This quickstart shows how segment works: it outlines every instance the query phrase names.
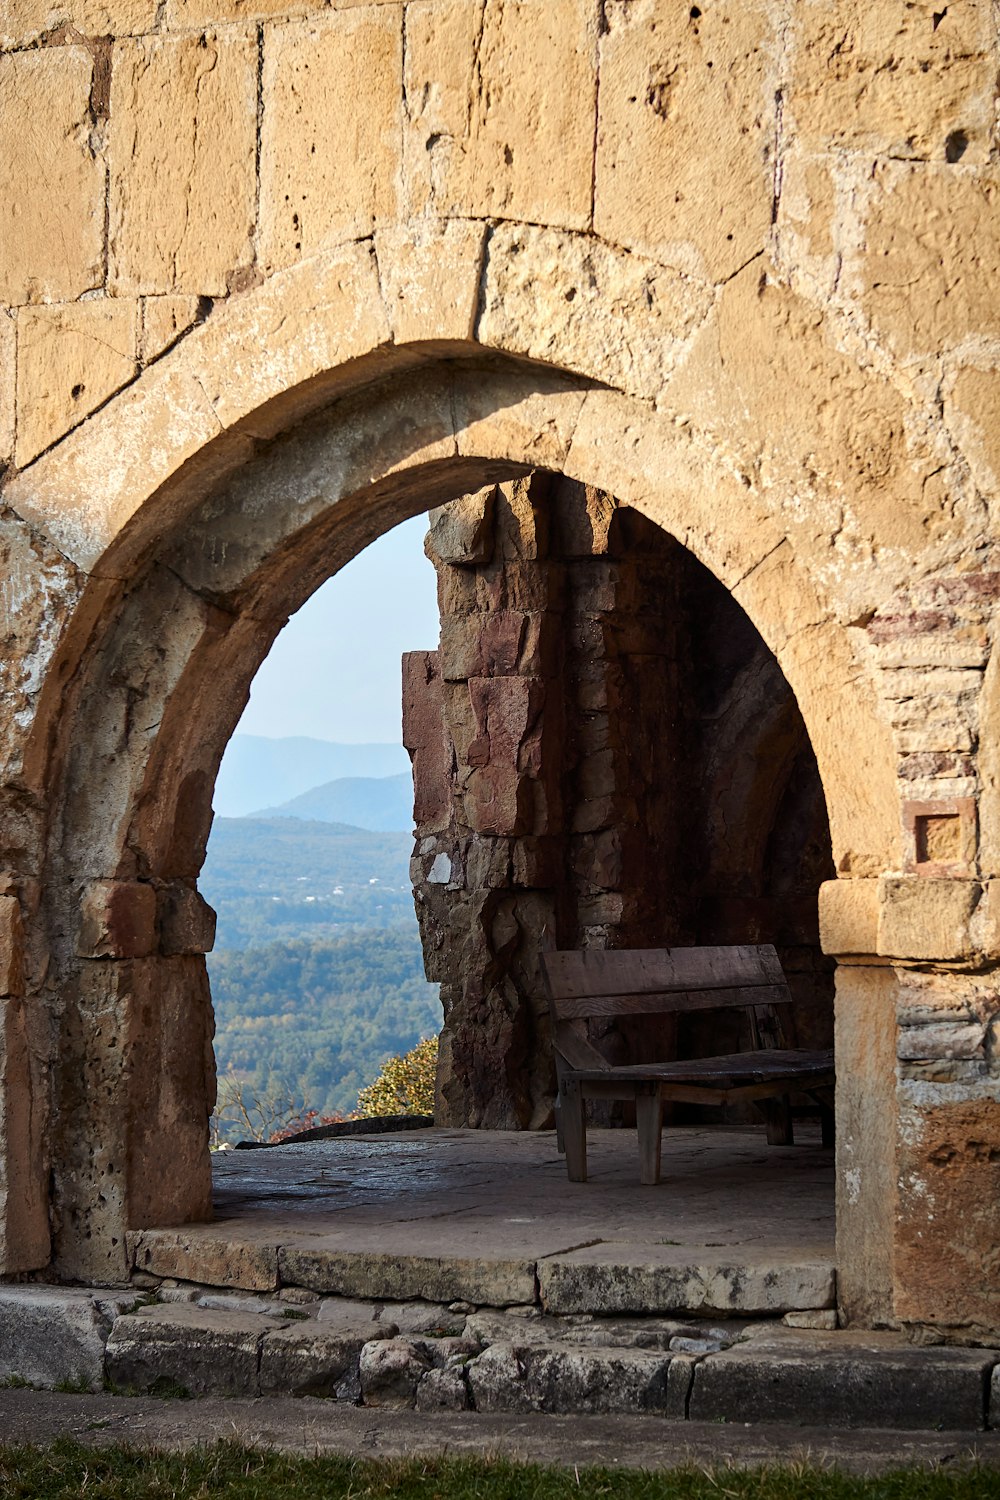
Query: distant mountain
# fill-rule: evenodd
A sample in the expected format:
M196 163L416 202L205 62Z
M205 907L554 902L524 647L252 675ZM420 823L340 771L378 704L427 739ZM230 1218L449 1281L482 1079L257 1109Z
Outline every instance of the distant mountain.
M342 744L303 737L275 738L238 734L231 739L220 768L213 801L216 814L222 817L243 817L266 805L281 804L321 785L342 778L390 778L409 772L409 758L400 744ZM409 814L405 823L396 826L409 827Z
M331 822L284 817L268 819L215 819L198 887L218 914L217 949L244 948L252 944L309 936L318 939L357 927L383 928L401 923L416 927L408 866L413 839L405 832L374 832Z
M372 831L408 831L412 828L413 786L410 772L395 776L375 778L367 777L343 777L313 788L286 802L253 814L254 818L291 818L345 824Z

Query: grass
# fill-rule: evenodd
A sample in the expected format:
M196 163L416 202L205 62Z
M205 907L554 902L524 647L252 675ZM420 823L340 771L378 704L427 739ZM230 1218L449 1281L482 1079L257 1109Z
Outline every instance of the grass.
M431 1458L402 1461L356 1460L338 1456L306 1458L256 1451L230 1442L177 1454L135 1452L118 1446L93 1450L62 1438L48 1448L0 1445L0 1495L6 1500L63 1500L84 1495L89 1500L572 1500L599 1500L783 1500L1000 1500L1000 1469L967 1467L909 1470L865 1478L798 1464L750 1470L684 1468L663 1473L585 1468L565 1470L486 1459Z

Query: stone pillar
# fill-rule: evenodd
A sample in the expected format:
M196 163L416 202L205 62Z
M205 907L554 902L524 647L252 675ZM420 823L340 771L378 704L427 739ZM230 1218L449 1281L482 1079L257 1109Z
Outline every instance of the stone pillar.
M46 1029L39 1002L26 996L26 959L21 906L13 880L0 876L0 998L0 1252L0 1273L8 1275L45 1267L51 1254L48 1209L48 1165L45 1147L45 1126L48 1112L45 1081L47 1052Z
M851 1323L909 1327L920 1337L995 1338L1000 1332L1000 997L991 971L988 898L975 881L924 879L916 876L830 882L822 891L821 911L824 949L837 954L838 1275L842 1312Z
M205 962L200 949L210 945L212 925L195 893L142 881L92 880L82 894L76 973L64 987L58 1091L55 1270L63 1278L114 1285L126 1279L127 1230L211 1218L211 1177L208 1144L208 1116L214 1101L213 1019Z

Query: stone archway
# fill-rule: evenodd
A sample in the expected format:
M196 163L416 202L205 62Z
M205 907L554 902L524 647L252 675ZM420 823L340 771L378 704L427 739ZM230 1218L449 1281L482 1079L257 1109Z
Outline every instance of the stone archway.
M204 1123L210 1084L210 1012L202 955L211 927L196 891L215 771L259 661L290 611L352 554L395 521L481 485L541 466L598 479L687 542L746 605L799 694L821 763L839 845L870 861L886 858L877 841L892 836L877 808L879 776L871 732L859 723L853 675L840 676L845 647L786 544L728 521L719 494L737 499L743 486L717 473L707 495L705 467L669 450L669 428L643 407L582 389L579 380L513 365L422 360L418 369L344 397L275 440L208 491L196 472L191 495L176 481L154 493L95 568L48 675L52 697L43 703L27 758L49 811L49 851L41 913L49 938L48 988L60 1023L53 1043L49 1141L55 1182L56 1266L61 1275L115 1280L124 1272L124 1231L146 1223L193 1219L206 1213L208 1184ZM581 435L581 409L596 398L604 420L589 439ZM813 644L802 652L803 636L827 642L821 679ZM789 629L792 599L805 609L806 628ZM871 762L873 779L859 785L853 769Z

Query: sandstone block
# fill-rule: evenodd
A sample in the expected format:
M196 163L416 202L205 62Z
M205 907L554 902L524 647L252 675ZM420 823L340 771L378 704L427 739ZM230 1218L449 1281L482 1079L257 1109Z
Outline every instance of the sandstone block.
M950 385L950 393L946 398L945 408L949 429L957 433L964 454L980 487L991 496L1000 495L1000 371L965 366L957 371Z
M14 895L0 896L0 997L19 995L23 993L24 981L24 938L20 904Z
M771 30L767 5L737 1L690 9L659 0L652 5L611 10L610 30L601 47L594 224L597 234L714 281L728 276L764 247L770 229L773 188L772 142L774 125L765 90L766 49Z
M982 886L973 880L883 876L879 881L878 955L919 960L953 960L967 957L972 951L970 920L982 895Z
M360 1353L360 1378L364 1405L403 1408L413 1407L415 1401L417 1388L427 1370L427 1364L413 1344L406 1340L399 1338L365 1344Z
M16 388L16 315L13 310L3 309L0 313L0 463L7 464L13 460L15 436Z
M375 237L380 283L395 343L434 339L471 340L477 307L486 229L484 224L453 219L442 225L435 220L410 221L403 225L393 225L377 231Z
M81 899L77 953L82 958L130 958L146 956L154 951L156 943L156 894L153 886L145 882L106 880L88 882Z
M164 1277L171 1277L218 1286L238 1287L256 1291L272 1291L278 1287L277 1252L273 1245L258 1244L193 1228L189 1229L140 1231L129 1234L129 1247L133 1265L138 1270ZM294 1277L282 1279L294 1281Z
M251 263L255 204L257 49L253 35L230 31L116 42L113 60L108 154L111 176L110 217L110 277L117 295L186 293L224 295L232 276Z
M458 566L479 566L492 561L494 543L493 532L495 513L496 486L488 486L473 494L461 497L448 505L432 511L429 516L429 528L425 543L425 552L435 564L442 563Z
M195 324L199 315L199 298L189 295L169 295L156 297L146 297L141 300L140 356L145 364L154 360Z
M582 229L590 219L598 27L597 7L588 0L528 0L515 6L466 0L420 0L408 6L405 87L407 110L407 156L411 210L482 217L506 217Z
M135 1301L133 1295L83 1289L26 1285L0 1287L0 1381L15 1376L48 1389L67 1381L82 1383L91 1391L102 1389L105 1347L114 1319Z
M98 154L90 151L90 96L93 68L90 51L79 45L20 52L0 59L0 196L6 207L0 223L0 301L16 304L47 300L73 300L103 281L104 169Z
M938 1427L976 1431L982 1428L985 1384L994 1357L986 1351L954 1348L913 1348L900 1335L846 1331L831 1333L780 1331L758 1337L701 1362L696 1368L688 1415L694 1421L807 1422L823 1425L903 1428Z
M492 232L488 246L483 307L476 330L479 342L522 355L567 366L640 397L658 396L687 339L708 314L712 296L707 286L637 255L630 255L585 235L576 236L530 226L501 225Z
M117 1385L145 1390L180 1386L193 1395L259 1395L258 1363L261 1343L268 1325L259 1314L205 1310L192 1304L146 1307L116 1319L106 1345L107 1377Z
M795 17L795 56L786 108L809 153L828 147L933 161L984 161L988 155L991 127L988 104L993 78L987 15L975 3L951 7L933 18L899 0L884 0L877 9L860 4L808 6Z
M27 46L53 30L57 17L80 35L93 38L143 33L153 28L159 5L157 0L65 0L57 7L49 0L11 0L0 13L0 48L15 48Z
M168 955L209 953L214 946L216 927L216 913L196 889L176 882L157 890L157 918L159 927L161 952Z
M874 880L829 880L820 885L819 904L820 940L824 953L836 955L874 954L877 950L879 903L878 883Z
M1000 313L988 290L1000 271L1000 240L996 233L1000 181L995 172L981 174L955 173L946 166L931 169L888 162L876 170L875 191L870 199L863 305L875 328L898 358L935 351L970 338L996 338L1000 332ZM925 294L915 306L907 290L919 282Z
M450 760L445 733L442 681L436 652L407 652L402 657L403 685L402 738L412 760L414 791L414 823L422 833L444 829L450 814L449 780Z
M467 1365L467 1377L475 1408L482 1412L501 1411L593 1414L648 1411L683 1417L683 1408L669 1412L667 1380L671 1357L660 1352L564 1348L526 1343L492 1345Z
M13 997L0 998L0 1139L4 1144L0 1160L0 1273L7 1275L43 1268L49 1262L51 1251L50 1227L48 1133L50 1121L49 1084L43 1073L38 1042L38 1004Z
M44 447L55 441L136 374L136 339L137 307L134 302L108 298L90 302L22 309L18 318L17 409L17 463L22 466L30 462Z
M261 142L261 258L269 269L285 266L350 236L368 233L377 222L395 217L398 174L400 170L402 33L397 7L368 6L325 17L269 27L265 33L263 82L264 108Z

